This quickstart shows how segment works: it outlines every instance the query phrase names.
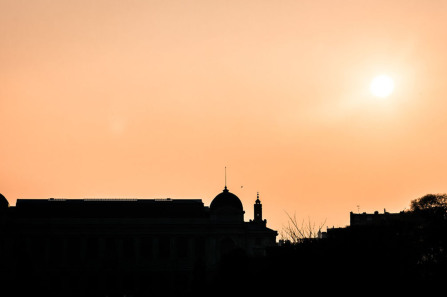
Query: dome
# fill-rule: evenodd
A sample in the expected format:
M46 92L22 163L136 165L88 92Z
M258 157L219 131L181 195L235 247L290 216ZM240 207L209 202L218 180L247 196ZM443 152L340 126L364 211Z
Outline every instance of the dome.
M243 207L242 203L238 197L235 194L231 193L225 186L225 188L222 193L218 194L213 200L210 205L210 210L215 210L224 208L228 209L229 208L239 211L243 211Z
M9 203L7 199L0 193L0 208L7 208L9 207Z

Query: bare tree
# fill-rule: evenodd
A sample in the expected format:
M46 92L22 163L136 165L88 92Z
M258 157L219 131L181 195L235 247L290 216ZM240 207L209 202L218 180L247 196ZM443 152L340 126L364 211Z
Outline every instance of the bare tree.
M321 234L321 229L325 226L326 220L322 223L317 225L315 222L311 222L309 217L307 221L303 219L300 224L297 218L295 213L293 216L286 212L288 219L287 225L282 228L279 233L281 240L290 242L293 244L300 243L306 240L316 238Z

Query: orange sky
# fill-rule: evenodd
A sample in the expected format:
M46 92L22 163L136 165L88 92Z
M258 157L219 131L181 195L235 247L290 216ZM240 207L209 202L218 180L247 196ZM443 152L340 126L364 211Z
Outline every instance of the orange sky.
M82 197L201 198L207 206L224 187L224 167L228 166L228 188L242 199L246 212L245 220L253 217L253 203L259 190L268 226L278 230L288 222L285 211L318 223L326 219L329 226L349 225L349 211L387 211L396 212L408 207L410 201L427 193L447 193L445 169L447 165L447 1L314 1L142 1L0 0L0 191L14 206L16 198ZM370 95L369 84L373 77L383 73L393 76L396 85L394 93L385 100Z

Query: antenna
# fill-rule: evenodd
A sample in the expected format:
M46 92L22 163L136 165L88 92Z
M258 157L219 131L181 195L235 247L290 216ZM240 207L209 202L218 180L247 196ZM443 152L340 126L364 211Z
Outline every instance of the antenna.
M226 165L225 167L225 189L227 189L227 180L226 169Z

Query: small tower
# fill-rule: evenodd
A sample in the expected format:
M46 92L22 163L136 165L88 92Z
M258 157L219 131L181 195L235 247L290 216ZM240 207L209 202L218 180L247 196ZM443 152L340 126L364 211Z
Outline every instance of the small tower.
M259 222L259 223L263 222L262 217L262 206L261 202L259 198L259 191L257 194L257 198L254 205L254 222Z

